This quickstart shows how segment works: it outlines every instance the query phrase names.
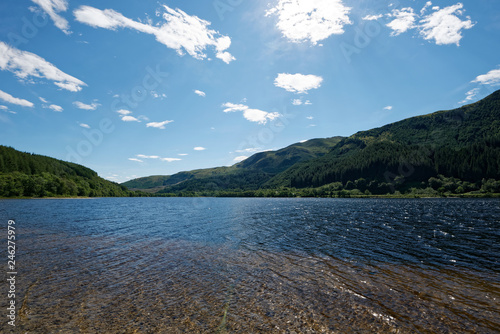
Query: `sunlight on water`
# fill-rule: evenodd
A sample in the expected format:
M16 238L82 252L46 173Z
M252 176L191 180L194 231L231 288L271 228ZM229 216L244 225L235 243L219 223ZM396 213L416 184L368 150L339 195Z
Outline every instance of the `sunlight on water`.
M18 329L30 333L76 332L93 333L363 333L495 333L500 328L499 225L500 210L498 201L468 200L414 200L209 199L204 207L193 208L191 199L99 199L86 201L4 201L0 204L19 223L19 315Z

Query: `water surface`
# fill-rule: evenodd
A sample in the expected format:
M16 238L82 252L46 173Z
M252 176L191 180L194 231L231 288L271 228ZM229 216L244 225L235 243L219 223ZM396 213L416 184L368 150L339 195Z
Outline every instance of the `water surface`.
M6 219L15 219L17 228L18 264L17 298L18 312L17 331L25 333L298 333L498 333L500 325L500 200L435 199L405 200L350 199L251 199L119 198L114 199L64 200L18 200L0 201L2 224L2 243L6 244ZM1 333L9 330L5 320L0 326ZM8 305L0 301L1 310Z

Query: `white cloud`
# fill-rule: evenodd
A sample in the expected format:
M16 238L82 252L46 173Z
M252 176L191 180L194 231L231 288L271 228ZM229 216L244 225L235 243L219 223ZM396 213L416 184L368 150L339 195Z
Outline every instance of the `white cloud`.
M142 163L143 161L139 159L133 158L129 158L128 160Z
M293 99L292 102L292 104L296 106L305 105L312 105L312 103L308 100L304 101L301 99Z
M245 105L241 104L235 104L228 102L221 106L227 109L222 110L227 113L230 112L242 111L245 119L252 122L256 122L260 124L266 124L268 120L272 120L277 118L281 116L278 112L271 113L257 109L252 109Z
M373 20L377 20L383 17L383 15L381 14L379 15L367 15L361 19L364 20L371 21Z
M458 103L462 104L467 103L471 101L475 98L479 91L479 88L474 88L466 93L466 98Z
M495 85L500 84L500 69L494 69L485 74L481 75L480 75L474 80L471 82L477 83L491 85Z
M160 159L160 157L155 155L151 155L151 156L139 154L140 155L137 155L138 158L145 159Z
M206 97L206 93L202 91L198 90L194 90L194 93L202 97Z
M4 111L5 112L13 114L17 114L16 112L9 110L7 106L1 105L0 106L0 110Z
M253 153L257 152L261 150L260 148L246 148L248 149L237 150L234 152L239 153Z
M81 6L73 12L77 21L87 24L93 27L98 27L113 30L120 28L127 28L154 35L157 41L174 50L181 56L186 52L193 57L197 59L203 59L207 58L205 51L208 47L214 47L216 52L216 57L228 63L236 59L226 51L230 46L231 42L230 38L208 28L211 24L209 21L203 20L195 16L191 16L179 9L173 9L165 5L163 5L164 12L162 16L166 22L158 25L146 24L132 20L124 16L120 13L110 9L102 10L87 6Z
M177 154L180 156L188 156L188 154Z
M283 73L279 73L274 82L275 86L282 88L290 92L299 93L307 93L308 90L320 88L323 80L322 77L314 75L293 74Z
M173 120L165 120L167 121L159 122L151 122L146 124L147 127L151 127L161 129L165 129L165 125L166 125L173 122Z
M72 103L78 108L84 110L96 110L100 105L100 104L93 102L95 103L87 104L83 103L79 101L76 101Z
M317 44L317 42L326 39L334 34L343 34L345 25L352 24L348 15L351 8L344 6L341 0L279 0L277 6L267 11L266 16L274 15L278 16L277 28L281 31L283 35L291 41L297 43L304 42L309 40L312 44Z
M157 99L158 99L158 98L163 100L163 99L167 98L167 95L163 93L161 94L155 91L151 91L151 96L152 96Z
M234 158L234 160L232 161L236 162L240 162L245 160L248 159L248 156L241 156Z
M221 106L225 107L224 112L229 113L227 112L243 111L249 108L248 107L248 106L241 104L235 104L228 102L226 103L225 103Z
M394 9L390 15L389 13L389 17L393 17L396 18L386 25L393 30L390 36L396 36L409 30L415 27L415 21L417 16L412 8L409 7L400 9Z
M432 6L432 2L431 1L427 1L424 7L421 9L420 14L422 15L426 12L428 8Z
M311 116L307 116L309 117L305 117L309 120L313 120L315 118Z
M175 158L161 158L161 161L171 162L180 161L183 159Z
M62 112L63 110L64 109L60 106L53 104L52 104L48 106L48 108L56 112Z
M413 8L394 9L386 16L395 18L386 25L393 30L391 36L396 36L411 29L417 29L422 37L426 40L433 41L438 45L456 44L458 47L462 36L462 29L471 29L474 25L469 17L464 20L458 17L464 14L463 5L464 4L460 3L440 9L437 5L431 8L433 12L425 15L432 4L429 0L421 10L419 15L415 13ZM421 19L416 23L417 18Z
M55 26L60 29L66 34L70 34L68 21L56 13L66 11L68 7L67 0L31 0L33 2L41 7L43 11L45 11L54 22Z
M34 105L33 103L24 99L16 98L9 94L1 90L0 91L0 99L8 103L9 103L25 107L33 107Z
M393 109L393 106L387 106L382 109L387 110L389 111Z
M126 115L128 116L122 116L121 119L122 121L127 122L140 122L140 120L132 116Z
M194 150L197 151L203 151L207 149L203 147L202 147L194 147Z
M0 41L0 70L7 70L13 73L19 78L24 80L29 77L44 78L55 82L53 83L63 89L74 92L80 91L86 84L80 80L63 72L53 65L37 55L29 52L19 50L8 45Z
M49 103L47 100L42 97L39 97L39 100L44 103Z
M128 115L132 114L132 112L128 110L122 109L121 109L117 111L116 112L122 115Z
M463 3L458 3L454 5L446 7L424 17L420 22L420 33L424 38L426 40L434 40L437 45L455 44L459 47L459 43L462 38L462 34L461 33L462 29L471 29L474 25L470 19L471 18L462 21L457 15L463 15Z
M90 129L90 126L89 125L84 123L81 123L78 125L84 128Z

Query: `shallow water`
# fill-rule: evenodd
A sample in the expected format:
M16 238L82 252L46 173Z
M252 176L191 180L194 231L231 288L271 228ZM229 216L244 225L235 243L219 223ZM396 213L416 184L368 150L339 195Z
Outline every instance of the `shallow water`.
M500 333L500 200L431 199L409 200L341 199L209 199L171 198L120 198L80 200L24 200L0 201L0 216L2 220L2 244L6 245L7 219L15 219L17 228L17 262L16 301L18 306L16 328L19 333L393 333ZM0 333L8 332L10 328L4 320L0 325ZM0 308L6 310L8 300L0 298Z

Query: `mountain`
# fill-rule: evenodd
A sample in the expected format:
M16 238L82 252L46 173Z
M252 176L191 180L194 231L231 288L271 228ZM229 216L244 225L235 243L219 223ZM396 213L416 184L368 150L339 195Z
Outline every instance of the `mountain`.
M341 141L343 136L323 139L314 139L301 143L294 144L277 151L269 151L257 153L245 160L230 167L221 167L182 172L169 176L153 176L135 179L122 184L130 189L154 192L161 191L166 192L189 191L221 189L228 189L253 190L257 189L277 174L284 171L299 162L307 161L325 155L337 144Z
M463 107L410 118L375 129L359 132L347 138L337 137L325 139L315 139L302 143L298 143L277 151L258 153L233 166L178 173L171 176L155 176L138 179L123 183L127 187L177 195L220 195L271 196L275 194L282 196L304 195L309 196L326 196L387 194L396 192L435 195L447 193L500 192L500 157L500 90L480 101Z
M64 196L103 197L108 197L138 195L130 191L125 187L101 178L92 170L83 166L67 162L44 156L21 152L10 147L0 146L0 197L41 197Z
M414 117L371 130L359 132L341 141L326 155L320 158L297 164L270 180L265 186L270 187L318 187L335 182L347 183L362 178L367 182L385 183L395 187L403 183L427 182L429 178L441 175L471 182L477 182L485 178L500 179L500 90L480 101L454 110L436 112L428 115Z

